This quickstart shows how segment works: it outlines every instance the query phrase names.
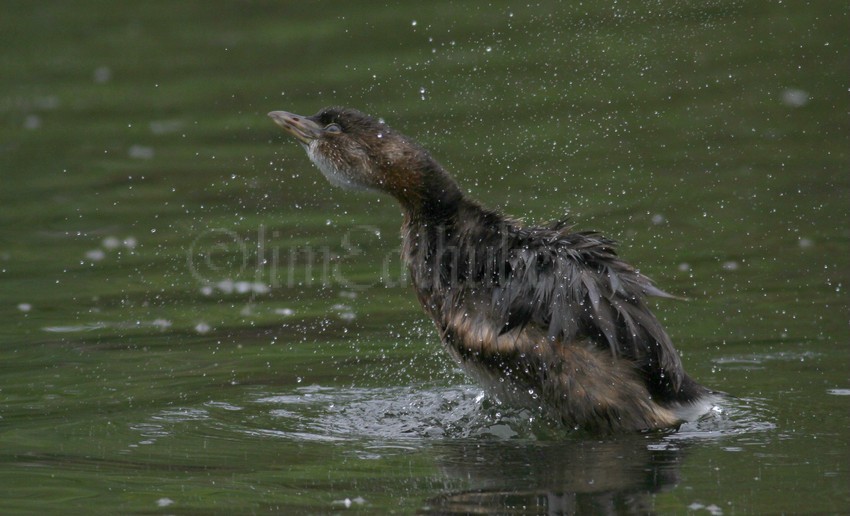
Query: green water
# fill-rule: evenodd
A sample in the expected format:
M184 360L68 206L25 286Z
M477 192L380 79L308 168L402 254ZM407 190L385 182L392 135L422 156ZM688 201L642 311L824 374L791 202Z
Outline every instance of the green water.
M850 511L850 302L850 158L848 8L839 2L632 2L567 4L283 2L148 2L120 7L112 2L5 2L0 23L0 513L208 513L448 511L717 514ZM674 434L595 439L578 436L494 403L454 367L420 309L397 257L400 214L393 200L332 189L295 146L264 115L274 108L309 114L330 103L369 111L423 143L477 199L533 222L570 214L582 229L598 229L622 242L621 255L687 302L662 301L656 307L692 375L708 386L737 395L709 417Z

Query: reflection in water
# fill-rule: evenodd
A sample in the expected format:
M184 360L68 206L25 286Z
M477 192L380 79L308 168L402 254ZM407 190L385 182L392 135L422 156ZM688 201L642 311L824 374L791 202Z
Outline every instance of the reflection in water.
M445 514L496 513L527 514L648 514L655 510L655 494L671 490L678 484L687 449L700 441L745 433L762 434L776 426L764 420L764 408L758 400L730 400L729 405L716 410L699 421L683 425L679 432L625 435L598 440L580 434L553 436L557 440L537 441L464 442L445 446L445 453L438 455L438 463L444 476L469 486L463 490L446 492L427 500L421 512ZM705 507L711 514L713 506Z
M469 442L447 445L437 461L444 476L470 486L462 490L446 492L427 500L422 513L455 514L488 513L535 514L647 514L655 511L655 494L671 490L678 484L687 449L700 441L747 433L761 434L776 427L765 419L765 408L759 400L731 399L699 421L686 424L677 432L621 435L600 440L578 434L554 436L547 441L517 441ZM703 508L713 512L711 505Z
M657 438L637 435L602 441L575 439L557 443L530 443L515 445L504 443L470 443L460 446L452 446L442 458L440 466L444 475L450 478L466 480L474 488L440 495L427 501L422 513L458 514L504 512L519 514L645 514L653 511L652 494L672 489L679 482L679 470L684 454L684 448L681 444L657 446Z
M424 501L420 512L446 514L492 513L597 514L645 514L654 510L654 494L676 487L687 447L697 441L744 433L761 433L774 427L764 420L764 410L756 400L733 400L697 422L684 425L679 432L626 435L599 440L536 420L526 411L513 412L487 400L476 387L365 389L339 389L311 386L297 389L295 393L263 397L256 401L269 407L272 429L250 429L251 434L302 440L365 440L434 447L435 461L447 490ZM383 448L372 448L373 453L380 457Z
M156 443L170 435L197 435L241 442L247 438L274 439L292 443L343 443L349 456L370 461L427 451L437 469L435 491L422 496L421 513L645 514L656 509L656 494L671 490L678 484L687 449L700 442L747 434L752 440L769 440L774 425L766 419L767 409L758 399L732 399L700 421L683 425L679 432L623 435L601 439L577 433L531 417L529 411L513 411L488 400L476 386L433 387L413 386L368 389L343 388L312 385L277 393L245 392L247 399L224 402L210 400L197 407L173 407L151 415L147 421L132 426L141 438L127 449Z

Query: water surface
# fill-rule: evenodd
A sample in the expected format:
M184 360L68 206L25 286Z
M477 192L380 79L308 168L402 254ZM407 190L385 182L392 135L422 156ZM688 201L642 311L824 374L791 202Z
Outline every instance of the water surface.
M0 508L5 512L85 511L110 513L475 511L720 514L847 511L850 507L850 366L847 287L850 274L847 8L828 1L804 6L715 1L693 6L636 2L585 5L440 2L395 4L151 2L118 10L110 3L9 3L0 19L0 429ZM398 261L400 212L391 199L334 190L264 115L274 108L309 114L328 104L346 104L374 114L423 143L482 202L533 222L571 215L581 229L597 229L621 241L621 255L686 302L658 301L656 308L695 379L736 396L676 433L597 438L573 434L528 411L509 409L484 395L443 353Z

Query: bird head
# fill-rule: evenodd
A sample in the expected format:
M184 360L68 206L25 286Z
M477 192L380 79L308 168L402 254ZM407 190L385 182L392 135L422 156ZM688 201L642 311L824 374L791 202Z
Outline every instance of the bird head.
M436 166L426 151L413 141L393 130L381 120L353 109L334 107L328 107L311 116L303 116L284 111L272 111L267 115L287 133L294 137L306 151L310 159L333 185L349 189L386 192L403 201L421 195L423 176L432 167Z

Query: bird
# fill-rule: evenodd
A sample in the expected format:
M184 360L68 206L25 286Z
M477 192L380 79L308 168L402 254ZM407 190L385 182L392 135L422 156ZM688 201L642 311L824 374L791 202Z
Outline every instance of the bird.
M424 147L387 125L385 121L351 108L330 106L309 117L279 110L267 113L273 122L297 141L330 184L351 190L388 194L397 200L403 213L401 255L422 308L433 321L444 348L464 370L502 402L539 410L546 418L573 430L599 434L672 430L709 412L723 393L701 386L686 373L681 360L667 332L648 306L647 297L675 298L656 286L652 281L618 256L616 242L595 231L577 231L568 217L543 225L529 225L474 201Z

